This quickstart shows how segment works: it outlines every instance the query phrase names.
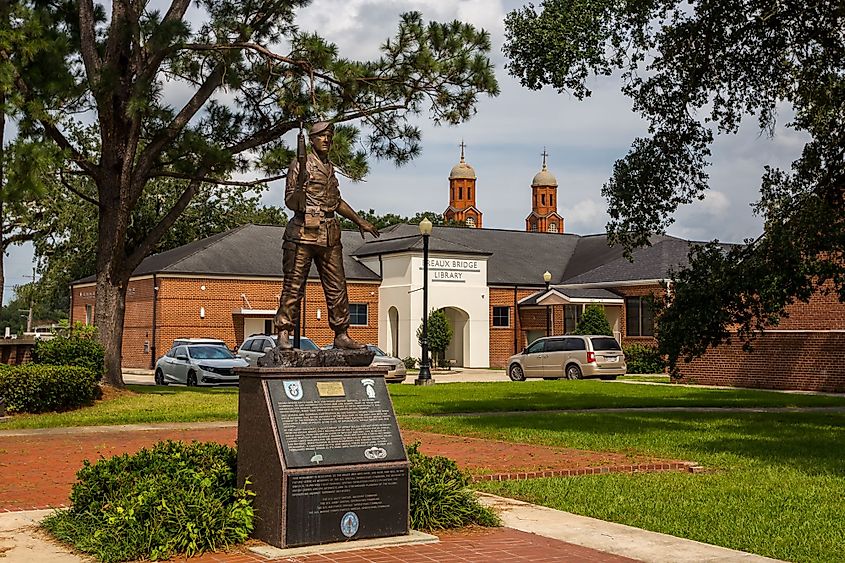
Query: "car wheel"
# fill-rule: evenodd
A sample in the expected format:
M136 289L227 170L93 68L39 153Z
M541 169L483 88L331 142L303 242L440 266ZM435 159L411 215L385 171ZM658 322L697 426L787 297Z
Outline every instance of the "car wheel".
M164 380L163 372L160 368L156 370L154 376L154 381L156 385L161 386L165 386L169 384Z
M512 381L525 381L525 376L523 370L519 364L513 364L509 370L509 376Z
M192 387L198 386L197 385L197 380L195 372L191 371L190 371L187 376L187 386Z
M582 379L582 372L579 366L575 364L569 364L566 368L565 374L567 379L573 380Z

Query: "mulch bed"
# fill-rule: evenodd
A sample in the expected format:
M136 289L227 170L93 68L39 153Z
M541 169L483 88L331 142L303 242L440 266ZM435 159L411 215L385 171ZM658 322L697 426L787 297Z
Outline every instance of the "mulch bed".
M162 440L211 441L235 445L236 427L181 430L166 429L122 431L118 430L94 433L46 434L26 436L0 436L0 511L15 511L65 506L77 472L85 459L93 460L136 451ZM428 455L441 455L453 459L478 480L497 480L620 472L670 470L689 470L693 464L674 460L661 460L640 456L548 447L403 430L402 435L406 444L420 441L420 451Z

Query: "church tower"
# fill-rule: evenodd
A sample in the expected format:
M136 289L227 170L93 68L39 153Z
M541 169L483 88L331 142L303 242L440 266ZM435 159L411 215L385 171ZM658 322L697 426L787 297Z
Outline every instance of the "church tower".
M468 228L482 228L482 214L476 206L476 174L473 168L465 162L464 151L466 145L462 141L460 162L453 167L449 176L449 187L450 191L449 206L443 213L444 217L447 221L464 222Z
M547 154L544 147L542 169L534 177L532 183L532 212L526 219L526 231L533 232L564 233L564 218L557 213L557 181L554 175L548 171L546 161Z

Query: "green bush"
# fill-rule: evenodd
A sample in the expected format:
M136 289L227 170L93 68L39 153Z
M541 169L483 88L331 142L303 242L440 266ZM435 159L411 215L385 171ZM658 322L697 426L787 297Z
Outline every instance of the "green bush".
M613 336L612 330L605 313L603 306L596 304L591 304L586 307L573 333L581 335L602 335Z
M99 382L104 372L104 350L97 338L97 333L95 327L89 327L80 323L76 323L73 329L67 334L60 334L51 339L37 341L33 353L33 361L38 364L59 365L68 365L86 368L95 373Z
M411 528L419 530L433 530L462 527L471 524L486 526L500 526L500 520L494 512L478 502L472 490L468 488L470 478L459 469L454 461L441 456L431 457L418 452L419 442L407 447L410 464L410 509Z
M68 410L91 404L99 394L99 387L94 372L85 368L69 366L56 366L32 364L24 364L16 366L0 365L0 395L4 400L9 413L35 413Z
M406 357L401 360L403 363L406 369L412 369L416 367L418 360L415 358L409 356L407 357Z
M645 374L662 373L666 366L664 359L659 353L656 347L636 343L623 346L627 367L627 373L634 374Z
M53 512L42 524L54 536L105 562L126 561L140 559L162 560L180 554L188 555L215 550L246 540L253 528L252 492L236 488L236 449L215 443L185 443L168 441L158 443L151 449L100 460L93 464L87 461L79 472L71 493L71 509Z

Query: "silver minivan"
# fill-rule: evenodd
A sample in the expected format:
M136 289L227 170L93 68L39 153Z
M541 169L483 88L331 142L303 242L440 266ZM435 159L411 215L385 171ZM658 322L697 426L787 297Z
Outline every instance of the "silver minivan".
M600 335L568 335L541 338L530 344L522 353L511 356L507 362L509 378L514 381L523 381L527 378L540 377L547 379L558 379L564 377L568 379L579 379L589 377L597 377L603 379L614 379L618 376L625 375L627 369L624 354L619 344L613 337Z

